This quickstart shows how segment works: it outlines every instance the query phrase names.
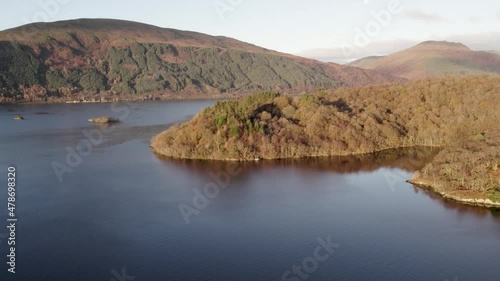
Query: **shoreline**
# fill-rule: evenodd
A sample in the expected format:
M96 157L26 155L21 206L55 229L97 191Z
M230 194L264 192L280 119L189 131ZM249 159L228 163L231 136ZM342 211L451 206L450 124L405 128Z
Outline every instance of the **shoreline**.
M436 186L429 182L417 177L411 179L406 182L417 186L423 189L429 190L445 199L457 202L458 203L474 206L480 207L491 208L495 209L500 208L500 202L495 202L488 198L484 198L484 197L485 193L475 192L468 192L469 194L473 194L477 195L477 198L467 198L452 194L439 190ZM482 196L483 198L478 198Z
M86 96L80 99L62 98L58 98L50 100L40 101L26 101L22 100L18 101L0 101L0 106L23 105L61 104L91 104L114 103L137 102L146 102L178 101L187 100L185 101L202 100L236 100L243 97L254 94L254 92L232 92L224 94L172 94L148 96L141 96L137 97L131 96L118 97L114 98L109 96L96 96L98 97ZM302 95L300 93L290 93L286 92L282 95L293 97Z
M154 153L170 159L184 160L207 161L235 162L251 162L265 160L282 160L293 159L297 160L310 158L333 157L341 157L358 156L367 155L386 152L387 151L400 149L411 148L432 148L437 149L446 147L448 145L442 144L438 145L432 144L416 144L414 145L404 145L384 148L366 152L356 152L340 154L320 155L311 155L296 157L288 157L266 158L241 159L227 158L226 159L214 158L177 157L169 155L166 155L160 152L151 144L150 147ZM157 135L151 139L151 143L154 139L160 135Z
M230 100L237 99L239 96L221 96L217 95L213 96L200 95L200 96L187 96L178 97L170 96L158 98L127 98L111 100L70 100L72 99L64 100L46 101L40 102L36 101L32 102L27 102L23 101L19 102L0 102L0 106L7 106L30 105L38 105L61 104L94 104L117 103L125 103L130 102L134 103L143 102L153 102L176 101L180 101L187 100L185 101L208 100Z

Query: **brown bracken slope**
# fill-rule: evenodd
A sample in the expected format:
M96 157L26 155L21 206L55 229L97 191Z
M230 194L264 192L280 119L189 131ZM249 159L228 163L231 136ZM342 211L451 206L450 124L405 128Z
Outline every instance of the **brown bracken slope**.
M386 74L402 77L413 80L433 77L452 76L462 76L482 74L496 75L500 75L500 56L498 52L474 51L464 45L459 43L428 41L408 49L383 57L369 57L352 62L349 65L367 69L376 70Z

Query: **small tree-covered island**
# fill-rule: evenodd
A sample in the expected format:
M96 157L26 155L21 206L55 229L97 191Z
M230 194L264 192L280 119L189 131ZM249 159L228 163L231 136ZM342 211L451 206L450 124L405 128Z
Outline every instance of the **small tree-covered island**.
M189 121L172 127L153 138L151 145L156 154L174 158L207 160L250 161L261 159L276 159L365 154L395 148L425 146L440 147L439 153L422 169L409 182L428 188L445 197L465 203L493 207L500 207L500 78L488 76L475 76L463 78L455 77L438 78L409 82L405 84L370 86L358 88L341 88L330 90L321 90L295 97L269 92L248 96L236 101L219 101L212 107L203 110Z

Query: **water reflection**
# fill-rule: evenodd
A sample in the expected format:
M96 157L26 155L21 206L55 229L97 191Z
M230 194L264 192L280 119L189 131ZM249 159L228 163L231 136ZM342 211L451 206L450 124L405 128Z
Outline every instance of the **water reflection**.
M350 156L322 157L316 157L295 159L269 160L240 162L216 161L173 159L157 155L166 166L170 164L189 169L194 172L204 174L211 171L217 171L226 170L235 165L242 168L245 172L249 172L255 169L265 169L273 167L291 167L315 171L326 172L332 172L340 174L346 174L362 172L372 172L384 168L391 168L404 170L409 172L413 172L419 170L432 160L432 158L440 151L434 148L417 147L415 148L395 149L371 154Z
M163 164L171 168L173 166L183 170L187 170L196 177L205 177L210 173L217 173L230 170L241 169L241 173L236 176L234 180L239 181L244 181L248 174L260 170L273 169L278 167L283 168L297 168L297 170L311 172L328 172L338 174L350 174L364 172L373 172L383 168L396 169L412 172L418 171L431 161L435 155L439 152L439 148L419 147L394 149L363 155L328 157L316 157L297 159L267 160L259 161L237 162L173 159L157 155ZM500 221L500 209L496 208L487 208L463 204L452 200L446 199L429 190L413 185L408 184L413 188L415 193L422 193L434 201L439 202L446 210L453 210L460 214L473 214L478 218L485 218L491 216L496 220Z

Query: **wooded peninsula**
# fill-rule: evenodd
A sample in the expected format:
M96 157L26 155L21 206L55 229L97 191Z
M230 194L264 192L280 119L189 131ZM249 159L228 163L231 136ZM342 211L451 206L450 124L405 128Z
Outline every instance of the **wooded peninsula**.
M245 161L261 159L278 159L365 154L395 148L425 146L441 147L440 151L429 164L416 173L411 182L423 186L427 186L443 196L466 203L489 206L500 206L500 78L489 76L474 76L470 77L451 77L422 80L400 84L320 90L297 97L283 96L272 91L244 97L236 101L219 101L213 107L202 110L188 122L174 126L152 139L151 146L155 152L166 157L191 159Z

